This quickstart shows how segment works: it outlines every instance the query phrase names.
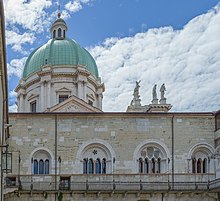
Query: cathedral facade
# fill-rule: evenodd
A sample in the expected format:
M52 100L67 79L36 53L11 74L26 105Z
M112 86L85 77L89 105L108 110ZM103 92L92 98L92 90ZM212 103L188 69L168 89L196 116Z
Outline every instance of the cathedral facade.
M101 81L95 61L88 51L83 48L72 39L67 38L67 26L64 20L58 14L58 18L51 27L51 39L45 44L33 51L28 58L25 65L23 75L16 89L17 94L18 113L10 113L9 120L11 125L10 134L7 140L9 152L12 156L8 159L9 167L5 175L4 199L8 201L16 200L25 201L31 200L36 201L46 200L69 201L109 201L113 200L144 201L172 201L176 200L185 201L198 201L202 200L211 201L220 200L220 112L188 113L169 112L172 106L168 104L165 95L166 89L164 83L160 88L160 96L158 100L156 86L152 90L152 101L149 105L141 106L139 91L141 81L137 81L134 89L133 98L126 112L115 112L108 113L102 111L102 100L105 87Z

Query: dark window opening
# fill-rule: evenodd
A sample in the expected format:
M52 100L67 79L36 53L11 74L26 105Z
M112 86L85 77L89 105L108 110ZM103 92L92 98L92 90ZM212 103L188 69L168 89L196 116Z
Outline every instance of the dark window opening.
M34 174L38 174L38 161L36 160L34 160Z
M6 186L9 187L15 187L16 185L16 177L6 177Z
M89 105L93 106L93 101L89 100L88 103Z
M106 164L106 160L104 157L102 160L98 158L99 159L93 160L91 157L89 160L86 158L84 158L83 161L83 174L106 174L107 165Z
M83 174L87 174L87 159L84 159L83 162Z
M47 160L49 159L45 160L45 174L49 174L49 160Z
M63 36L65 39L65 30L63 30Z
M60 95L59 98L59 103L60 103L68 99L68 95Z
M70 177L60 177L59 189L62 190L70 190Z
M46 159L45 161L42 159L39 160L39 162L36 158L33 162L33 173L36 174L49 174L49 165L50 167L49 159Z
M145 160L145 166L144 173L149 173L149 163L147 157Z
M59 28L58 31L58 37L61 37L61 28Z
M206 157L203 161L203 173L207 173L207 160Z
M106 174L106 160L105 157L102 161L102 174Z
M95 170L96 168L96 174L101 174L101 164L100 159L97 159L96 161L96 165Z
M41 160L39 162L39 174L44 174L44 162L45 161Z
M89 172L87 173L92 174L94 173L94 167L93 160L91 159L89 159L88 165L89 169L88 167L89 171Z
M156 167L156 163L154 157L151 161L151 169L152 173L155 173Z
M197 173L202 173L201 168L202 170L202 160L200 159L198 159L197 164Z
M143 162L142 158L139 158L139 173L143 173Z
M36 112L36 101L30 103L31 111L32 112Z
M192 173L196 173L196 159L194 157L192 160Z
M217 114L215 118L216 124L216 130L220 129L220 114Z
M54 30L53 33L53 38L57 37L56 36L56 30Z

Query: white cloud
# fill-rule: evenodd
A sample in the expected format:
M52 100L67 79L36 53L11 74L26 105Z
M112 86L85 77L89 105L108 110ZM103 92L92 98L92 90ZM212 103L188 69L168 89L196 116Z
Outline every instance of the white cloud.
M46 9L50 7L52 4L51 0L29 0L31 1L23 0L4 0L6 20L6 31L7 45L12 45L12 50L24 54L28 53L26 52L23 47L24 44L32 44L36 38L36 34L42 33L51 23L52 18L47 15Z
M106 88L103 101L105 111L125 111L131 100L136 80L141 80L141 87L140 91L142 100L142 106L151 102L152 87L156 82L159 86L165 82L167 89L167 102L173 104L173 111L210 111L220 109L220 90L219 86L220 72L220 15L220 4L215 9L211 10L207 13L197 17L192 20L181 30L173 30L172 27L167 27L149 30L145 33L139 33L134 36L120 39L116 38L108 38L102 45L98 45L90 49L90 51L96 59L100 74L105 84Z
M4 0L6 20L6 28L7 44L12 46L12 50L25 54L27 52L23 49L23 45L27 43L31 44L36 40L36 35L41 33L50 26L52 22L57 16L57 11L53 12L52 14L48 15L47 9L49 9L52 5L52 0ZM75 1L70 1L65 5L66 11L64 8L61 13L64 20L70 18L70 13L74 13L80 11L84 5L88 5L94 0L73 0Z
M11 62L7 64L7 71L9 79L12 75L18 76L16 77L21 78L24 66L27 59L27 57L24 57L20 59L14 59L10 61Z
M33 33L30 33L26 32L22 34L20 34L16 32L11 30L12 31L6 30L6 43L7 45L11 45L13 50L21 53L26 53L26 52L22 47L22 45L27 44L33 44L33 42L34 42L36 38Z
M17 108L18 109L16 104L12 104L14 105L9 106L9 112L17 112Z
M43 28L48 25L47 16L47 12L46 14L45 9L50 7L52 4L51 0L33 0L29 1L23 0L4 0L6 15L6 24L9 25L20 25L25 29L31 30L32 31L41 32L45 29Z
M14 91L10 91L9 93L9 97L12 98L16 98L17 97L17 93Z
M82 8L83 10L83 5L88 5L94 0L72 0L74 1L70 1L65 5L65 9L71 12L72 13L74 13L80 11Z

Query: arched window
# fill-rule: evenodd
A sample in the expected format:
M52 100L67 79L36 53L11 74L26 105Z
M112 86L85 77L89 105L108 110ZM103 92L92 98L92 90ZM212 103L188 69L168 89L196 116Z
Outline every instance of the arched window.
M87 174L87 159L84 159L83 162L83 174Z
M207 173L207 160L206 157L203 161L203 173Z
M33 174L50 174L51 162L51 155L45 150L39 150L34 153L31 162L32 160L32 168Z
M202 173L202 159L200 157L197 162L197 173Z
M63 36L65 39L65 30L63 30Z
M144 173L149 173L149 161L146 157L144 165Z
M147 145L141 145L141 146L138 150L137 148L137 153L139 157L138 162L138 172L144 173L147 174L152 173L150 174L160 173L166 171L167 162L168 159L166 150L164 148L166 145L163 147L159 144L155 142L149 142L145 144ZM140 157L142 160L142 167L141 164Z
M56 36L56 30L54 30L53 33L53 38L57 37Z
M45 174L49 174L49 160L47 158L45 161Z
M38 161L36 160L34 160L34 174L38 174Z
M152 173L155 173L156 168L155 165L156 167L155 161L154 157L153 159L152 157L151 164L151 169Z
M59 28L58 31L58 37L61 37L61 28Z
M96 174L101 174L101 164L100 159L97 159L96 162L96 169L95 170Z
M142 158L139 158L139 173L143 173L143 162Z
M112 173L113 165L115 162L115 153L113 156L112 153L114 153L114 152L111 147L108 143L102 140L90 140L84 144L79 150L77 154L77 158L80 159L81 166L82 172L84 168L85 170L85 166L82 164L86 162L82 159L87 159L87 174L103 174Z
M41 159L39 162L39 174L44 174L44 161Z
M213 172L214 174L214 169L212 168L214 164L212 163L214 163L213 159L210 158L210 155L213 155L214 151L211 145L207 144L205 144L201 143L196 145L190 150L189 155L192 159L192 173L208 173Z
M89 172L87 173L92 174L94 173L94 166L92 158L91 160L90 158L88 164Z

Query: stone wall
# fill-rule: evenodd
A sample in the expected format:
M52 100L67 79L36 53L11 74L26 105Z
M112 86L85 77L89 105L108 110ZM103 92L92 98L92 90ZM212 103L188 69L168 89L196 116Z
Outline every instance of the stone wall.
M10 122L12 125L9 142L10 148L14 156L18 156L17 152L20 151L21 161L21 174L31 174L31 158L34 152L39 149L43 149L50 152L52 160L52 174L55 170L55 164L54 160L55 154L61 158L60 173L67 174L82 173L82 153L91 143L95 150L98 145L109 151L109 159L108 163L113 165L107 173L118 173L122 174L129 173L138 173L138 155L140 148L146 144L155 145L164 150L164 155L168 158L164 158L166 167L163 169L163 173L167 172L171 172L173 160L174 162L174 173L188 173L192 172L191 155L195 148L201 146L209 150L211 154L215 152L214 145L214 117L210 114L195 114L191 115L181 114L174 114L174 118L171 114L141 114L111 113L105 113L101 114L10 114ZM208 173L215 173L215 160L210 156ZM16 157L14 157L13 172L17 173ZM172 161L172 143L173 143L174 157ZM57 138L57 147L54 145ZM173 122L173 130L172 127L172 120Z

